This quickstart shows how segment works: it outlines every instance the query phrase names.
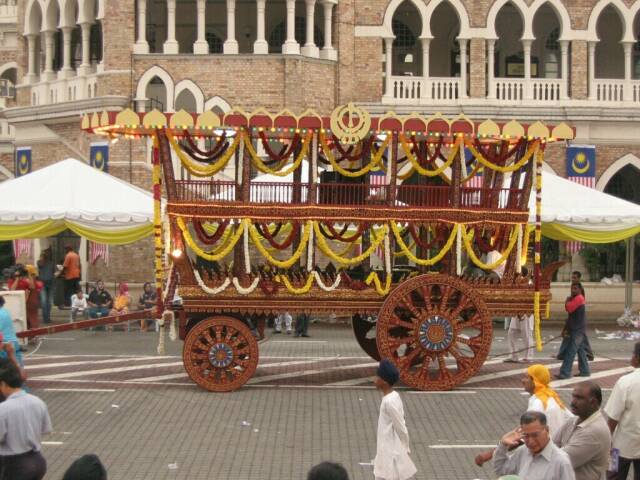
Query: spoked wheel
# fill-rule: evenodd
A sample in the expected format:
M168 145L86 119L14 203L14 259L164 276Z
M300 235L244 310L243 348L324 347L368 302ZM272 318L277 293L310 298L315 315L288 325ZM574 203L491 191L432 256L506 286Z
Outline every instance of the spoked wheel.
M257 368L258 360L258 343L248 327L241 321L233 317L217 316L202 320L191 329L185 339L183 350L183 362L186 370L191 379L204 389L216 392L224 392L236 390L246 383L252 376Z
M482 298L465 281L445 275L422 275L405 281L388 296L380 311L377 324L377 344L381 357L390 359L399 369L401 378L408 386L422 390L448 390L460 384L476 373L485 361L491 345L492 327L490 314Z
M365 352L372 358L379 362L381 358L378 350L376 336L376 327L377 321L369 317L357 314L352 317L352 326L357 342Z

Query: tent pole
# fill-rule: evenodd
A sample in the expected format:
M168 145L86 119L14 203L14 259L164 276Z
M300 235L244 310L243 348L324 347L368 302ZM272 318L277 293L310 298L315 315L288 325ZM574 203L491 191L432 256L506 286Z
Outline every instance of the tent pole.
M631 310L633 302L633 289L634 267L635 236L629 238L625 240L626 247L625 290L625 310Z

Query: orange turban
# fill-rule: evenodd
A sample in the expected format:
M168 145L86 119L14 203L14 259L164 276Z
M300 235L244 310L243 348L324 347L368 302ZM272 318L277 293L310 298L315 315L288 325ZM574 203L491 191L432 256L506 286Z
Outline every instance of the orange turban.
M549 398L553 398L559 406L563 409L566 407L558 395L549 385L551 378L549 370L545 365L539 364L534 364L527 368L527 374L533 379L534 385L534 393L541 401L545 409L547 408L547 403Z

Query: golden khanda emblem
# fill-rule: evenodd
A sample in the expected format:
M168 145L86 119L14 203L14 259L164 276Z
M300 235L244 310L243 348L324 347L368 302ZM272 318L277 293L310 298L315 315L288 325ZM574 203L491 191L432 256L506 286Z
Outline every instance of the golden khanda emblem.
M364 139L369 131L371 124L371 119L369 113L365 110L356 106L352 102L338 107L332 112L331 119L331 132L339 139L341 143L348 144L354 144Z
M574 172L580 175L584 174L588 171L590 167L590 163L586 156L582 151L576 154L572 163L572 168Z

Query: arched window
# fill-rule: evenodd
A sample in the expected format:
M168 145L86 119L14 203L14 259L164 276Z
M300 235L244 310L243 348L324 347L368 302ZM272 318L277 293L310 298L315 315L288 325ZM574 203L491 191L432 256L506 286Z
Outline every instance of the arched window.
M392 75L400 75L419 76L421 73L422 55L421 43L417 40L422 28L420 16L416 8L412 3L405 1L395 10L392 20L392 28L394 35L392 65Z
M102 22L98 20L91 26L90 37L90 59L91 63L98 63L102 61L103 53L102 25Z
M223 41L220 36L218 36L215 32L211 31L206 31L205 38L208 44L210 53L223 53Z
M148 100L145 111L156 109L160 111L164 111L167 104L167 90L166 86L160 77L156 76L151 79L146 88L146 97Z

